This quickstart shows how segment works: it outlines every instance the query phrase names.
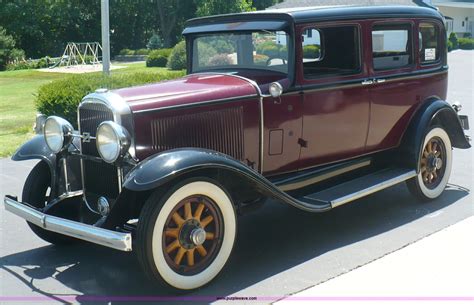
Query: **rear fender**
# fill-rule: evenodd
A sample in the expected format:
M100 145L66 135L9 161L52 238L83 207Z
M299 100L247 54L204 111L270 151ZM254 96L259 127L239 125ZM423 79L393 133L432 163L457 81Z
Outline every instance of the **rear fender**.
M465 136L461 123L457 114L451 106L447 102L437 99L430 99L425 102L418 110L413 117L404 135L401 145L402 158L401 159L402 164L410 168L415 168L419 173L419 160L421 157L421 151L425 135L429 127L435 125L440 125L445 129L449 136L453 147L466 149L471 147Z

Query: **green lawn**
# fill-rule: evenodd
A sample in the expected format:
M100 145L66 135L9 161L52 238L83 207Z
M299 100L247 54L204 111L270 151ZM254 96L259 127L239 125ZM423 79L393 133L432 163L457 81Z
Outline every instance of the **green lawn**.
M41 72L33 70L20 70L16 71L4 71L0 72L0 157L4 157L9 156L14 153L17 148L28 139L33 136L33 129L36 113L34 102L37 89L42 85L57 79L70 76L71 74ZM166 68L146 68L144 62L125 64L118 63L115 65L125 65L126 68L111 71L115 74L141 72L153 72L166 71Z

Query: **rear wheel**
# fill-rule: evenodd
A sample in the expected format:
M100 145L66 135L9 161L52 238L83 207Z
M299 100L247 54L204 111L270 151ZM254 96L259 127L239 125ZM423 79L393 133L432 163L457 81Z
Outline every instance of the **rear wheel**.
M45 207L50 199L49 196L51 189L51 176L49 166L44 162L39 162L32 170L28 176L25 183L22 194L22 201L31 205L41 210ZM60 245L69 244L78 240L70 237L46 230L27 221L28 225L35 234L42 239L50 243Z
M420 172L416 177L406 182L412 194L425 201L431 200L440 196L444 190L448 182L452 165L452 151L451 142L448 135L444 129L438 126L433 126L428 132L425 137L422 149L420 161Z
M137 254L144 271L155 281L177 289L188 290L198 288L208 283L221 271L228 259L232 250L236 234L236 217L232 201L223 188L213 181L205 179L193 179L177 186L164 196L159 192L155 192L147 201L141 213L137 233Z

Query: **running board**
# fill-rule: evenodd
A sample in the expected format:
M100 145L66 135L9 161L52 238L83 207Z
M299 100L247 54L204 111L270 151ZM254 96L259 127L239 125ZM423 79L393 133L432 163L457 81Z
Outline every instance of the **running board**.
M322 191L299 198L300 201L307 202L312 202L327 203L333 208L361 198L402 182L414 177L417 175L415 170L395 168L389 168L343 183Z

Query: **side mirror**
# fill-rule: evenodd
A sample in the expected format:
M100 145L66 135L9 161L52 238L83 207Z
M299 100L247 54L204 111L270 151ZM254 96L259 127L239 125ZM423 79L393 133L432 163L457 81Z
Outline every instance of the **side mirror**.
M283 92L283 88L281 84L277 82L274 82L270 84L269 88L269 92L272 97L277 98L281 96Z

